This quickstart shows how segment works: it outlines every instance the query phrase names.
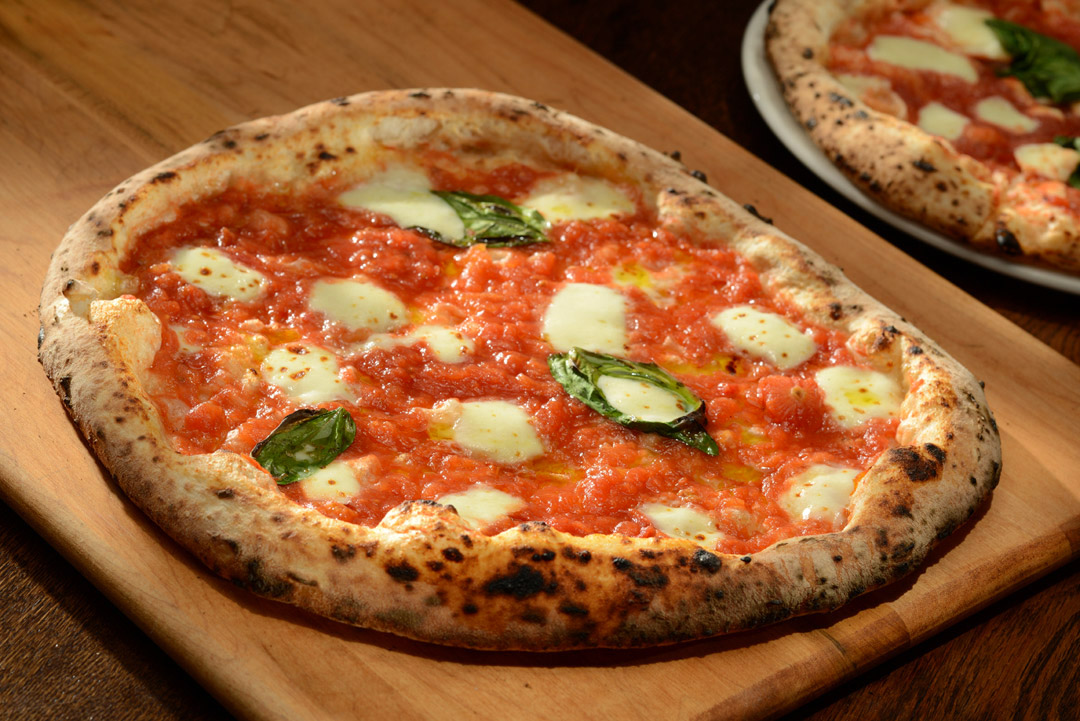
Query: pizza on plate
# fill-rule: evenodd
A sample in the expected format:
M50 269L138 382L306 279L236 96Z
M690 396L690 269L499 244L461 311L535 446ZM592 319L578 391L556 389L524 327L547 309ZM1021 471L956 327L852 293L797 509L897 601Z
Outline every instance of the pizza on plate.
M712 189L666 155L539 103L480 90L375 91L232 127L124 182L74 224L54 256L42 294L40 357L62 400L120 486L159 526L217 573L255 592L349 623L436 642L480 648L545 650L660 644L745 629L804 613L827 610L915 569L932 546L970 516L997 482L1001 462L997 433L979 383L935 343L861 291L820 257Z
M887 207L943 233L1014 260L1031 260L1071 271L1080 271L1080 53L1080 6L1067 0L1037 2L868 0L779 0L772 10L766 36L767 51L792 112L831 161L862 190Z

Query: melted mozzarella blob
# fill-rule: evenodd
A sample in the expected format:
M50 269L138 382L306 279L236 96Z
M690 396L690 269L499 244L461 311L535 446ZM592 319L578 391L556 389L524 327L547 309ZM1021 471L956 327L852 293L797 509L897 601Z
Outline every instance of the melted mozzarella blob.
M725 534L718 530L712 518L704 512L684 507L674 507L658 503L650 503L641 505L640 510L658 530L670 537L688 539L710 548L715 548L717 542L726 538Z
M307 499L325 501L342 501L359 493L361 486L353 467L346 461L334 461L299 481L298 481Z
M309 307L352 330L388 331L408 324L408 312L404 303L394 294L370 282L354 280L318 280L312 287L308 302Z
M815 378L825 397L825 402L835 420L844 428L853 428L872 418L892 418L898 413L903 395L899 384L892 376L881 372L850 367L829 367L816 372Z
M623 413L645 421L666 423L685 416L688 412L681 399L677 396L655 385L637 379L611 376L601 376L597 382L597 386L611 405Z
M340 195L339 202L346 206L366 209L389 217L402 228L419 227L432 230L447 239L462 239L465 235L465 228L461 219L449 204L430 192L430 182L422 170L403 166L392 166L381 173Z
M788 369L796 367L813 356L817 349L813 339L785 318L774 313L761 311L749 306L738 306L721 311L710 319L713 324L724 332L735 347L743 352L755 357L767 360L779 369Z
M404 345L409 346L421 343L425 343L439 361L446 363L462 363L475 349L475 343L460 330L446 326L434 325L419 325L403 335L377 334L370 337L360 348L360 352L365 352L373 348L391 349L396 346Z
M930 10L934 21L949 37L957 48L968 54L996 60L1005 60L1009 58L993 30L985 22L995 17L990 11L946 3Z
M1014 133L1029 133L1038 128L1039 122L1022 113L1005 98L998 96L993 96L979 101L974 108L975 115L980 119Z
M291 398L302 405L311 405L334 400L347 400L353 397L351 390L339 376L339 367L336 357L328 351L317 346L299 343L272 350L263 360L261 368L263 378L286 393Z
M1015 149L1014 156L1021 169L1026 172L1031 172L1045 177L1062 181L1067 181L1080 164L1080 152L1071 148L1067 148L1054 143L1036 143L1019 146Z
M873 60L915 70L933 71L956 76L972 84L977 81L978 75L974 66L966 56L952 52L932 43L904 36L878 35L867 48L867 54Z
M962 134L970 120L964 115L954 111L940 103L935 101L927 104L920 109L917 124L921 128L927 132L951 140L957 140Z
M621 293L606 286L583 283L569 283L554 296L543 318L542 335L556 350L566 352L577 346L591 351L619 355L624 353L627 340L625 313L625 301Z
M449 426L449 438L472 455L504 464L523 462L543 454L544 448L527 412L516 404L500 400L460 401L452 399L438 404L433 410L432 421L435 426Z
M859 471L848 468L840 468L823 464L816 464L789 480L787 487L779 499L781 505L793 519L825 521L831 523L837 529L843 526L844 513L854 489L855 478L859 475Z
M241 301L249 301L260 295L266 286L267 281L264 275L234 261L222 251L215 248L186 247L178 249L171 254L170 263L173 270L187 282L201 289L211 296Z
M567 220L582 220L619 215L632 215L636 210L634 202L619 188L602 179L581 176L571 173L543 179L535 184L529 196L519 201L520 205L539 211L549 223Z
M457 511L460 517L471 527L480 529L524 507L525 503L522 499L499 490L485 487L475 487L466 491L443 496L436 501L443 505L452 505Z

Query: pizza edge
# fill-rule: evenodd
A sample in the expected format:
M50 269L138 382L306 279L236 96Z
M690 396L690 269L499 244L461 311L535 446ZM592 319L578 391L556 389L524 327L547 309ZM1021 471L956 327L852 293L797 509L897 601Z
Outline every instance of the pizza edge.
M914 124L870 108L834 78L823 65L833 27L851 15L897 4L891 0L856 2L852 0L779 0L771 11L765 37L766 52L791 112L826 156L861 191L884 206L944 234L1016 261L1022 256L1072 271L1080 270L1080 218L1052 204L1038 187L1020 176L1010 179L1005 173L993 171L977 159L957 151L948 140L932 135Z
M553 650L662 644L750 628L804 613L830 610L917 567L931 547L974 512L999 479L1000 453L997 432L978 383L939 347L853 285L820 257L691 177L680 164L629 139L531 101L481 91L431 90L370 93L309 106L288 115L254 121L224 131L120 184L69 229L48 270L40 306L39 358L69 412L122 489L154 522L218 574L254 592L345 622L439 643L489 649ZM341 145L355 141L353 127L374 119L399 143L437 134L462 148L480 132L488 141L577 162L602 175L633 178L651 188L664 221L726 233L757 268L767 289L791 299L819 324L850 330L854 347L880 368L900 365L910 390L902 407L902 446L885 454L865 476L854 495L850 524L839 533L789 539L745 558L712 553L687 540L594 535L578 538L532 522L488 538L469 529L449 507L423 501L406 502L373 529L336 521L287 501L264 472L234 453L184 456L172 450L140 379L159 343L158 322L140 301L117 296L113 271L127 241L189 193L214 193L235 173L264 173L264 163L286 162L278 171L308 180L335 169L327 156L349 160Z

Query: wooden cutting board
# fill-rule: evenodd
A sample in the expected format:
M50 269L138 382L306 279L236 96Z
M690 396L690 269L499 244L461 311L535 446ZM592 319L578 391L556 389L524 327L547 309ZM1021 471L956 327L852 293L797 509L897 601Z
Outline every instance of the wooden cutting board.
M707 126L509 2L457 2L328 0L295 5L279 0L229 8L204 0L173 6L133 1L121 7L96 0L85 3L0 4L0 159L1 324L7 381L0 387L0 495L234 713L256 719L412 718L762 718L788 710L1061 564L1080 552L1080 369L737 147ZM35 361L37 291L51 252L67 225L120 180L230 124L361 90L421 86L470 86L517 93L575 113L664 151L680 149L688 165L705 170L715 187L773 217L780 228L818 249L864 288L925 329L982 379L1001 428L1005 463L1001 484L987 507L932 554L924 568L895 585L858 600L839 613L796 620L756 632L660 649L531 655L446 649L338 625L247 594L208 574L140 515L89 453Z

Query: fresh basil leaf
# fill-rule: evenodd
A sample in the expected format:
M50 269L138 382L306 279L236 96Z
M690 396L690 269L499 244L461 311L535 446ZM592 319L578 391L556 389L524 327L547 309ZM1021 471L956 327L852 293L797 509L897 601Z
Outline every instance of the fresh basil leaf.
M286 416L274 431L252 449L251 456L273 476L279 485L286 485L302 479L327 465L351 445L355 437L356 429L353 419L347 410L340 407L334 410L314 409L301 409Z
M546 235L549 224L538 211L518 206L500 197L492 195L477 195L460 191L431 191L448 203L464 224L467 237L460 239L448 239L431 230L420 228L424 233L440 242L458 247L468 247L477 243L481 243L494 247L516 246L550 241Z
M654 363L639 363L574 347L569 353L549 355L548 363L552 375L569 394L605 417L629 428L657 434L674 439L710 455L718 455L719 447L705 429L707 421L705 403L685 386ZM607 398L599 385L601 378L626 378L648 383L674 396L686 413L669 421L646 420L618 409Z
M990 19L985 22L992 29L1006 52L1013 58L1009 66L998 71L999 75L1012 76L1018 78L1034 97L1048 98L1056 104L1080 99L1080 54L1071 46L1017 24L998 19Z

